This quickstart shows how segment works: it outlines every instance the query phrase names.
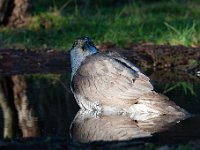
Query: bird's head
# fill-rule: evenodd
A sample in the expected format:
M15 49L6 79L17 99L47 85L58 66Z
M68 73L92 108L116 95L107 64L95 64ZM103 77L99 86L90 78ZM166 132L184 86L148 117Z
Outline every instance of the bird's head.
M97 48L95 47L91 38L87 37L79 37L81 38L77 38L74 43L71 49L70 53L71 61L72 73L76 71L80 65L83 60L85 60L86 57L93 54L97 52Z
M77 53L84 53L82 54L87 55L92 54L97 52L97 51L96 47L95 47L93 42L91 38L87 37L79 37L81 38L77 38L74 43L72 47L71 52L75 52L74 51Z

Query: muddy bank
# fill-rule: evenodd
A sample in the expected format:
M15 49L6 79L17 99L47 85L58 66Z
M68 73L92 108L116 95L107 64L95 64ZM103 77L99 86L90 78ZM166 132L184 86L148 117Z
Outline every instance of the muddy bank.
M67 53L48 50L35 51L27 50L4 49L0 49L0 75L3 76L19 74L24 74L43 73L59 73L63 71L66 71L66 69L70 70L70 65L69 56Z
M116 50L132 61L139 66L143 67L144 68L153 68L157 69L172 68L178 69L185 70L189 71L195 68L200 68L200 47L196 48L181 46L160 45L140 44L129 44L124 47L126 48L119 48L115 45L111 43L106 43L99 46L99 49L101 49L104 51L111 50Z
M144 69L176 69L181 70L195 74L196 72L200 70L200 48L193 48L181 46L174 46L162 45L158 46L152 45L144 45L132 44L128 45L124 48L120 48L113 44L109 43L105 43L97 47L103 51L116 51L126 57L138 66ZM9 75L19 74L42 73L53 73L70 72L70 58L68 52L61 52L50 50L37 50L31 51L33 50L0 49L0 76Z

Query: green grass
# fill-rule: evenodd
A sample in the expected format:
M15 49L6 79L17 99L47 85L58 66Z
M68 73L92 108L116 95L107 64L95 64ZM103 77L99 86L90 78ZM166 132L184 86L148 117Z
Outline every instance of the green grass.
M35 4L35 10L31 18L31 22L26 26L22 28L14 29L3 27L0 28L0 43L1 47L20 47L35 48L48 47L61 50L65 50L70 48L75 38L81 36L89 36L93 38L96 44L99 44L103 42L112 42L122 46L128 43L133 42L139 43L150 42L156 44L165 44L178 45L195 46L200 45L200 1L196 0L176 0L152 2L136 1L128 4L112 6L113 5L100 4L91 6L87 4L80 6L77 4L72 4L70 3L65 5L64 1L57 2L53 1L47 5L47 0L44 0Z
M163 94L165 94L169 92L177 89L181 89L184 93L185 95L189 94L193 96L197 96L197 94L194 89L194 85L192 83L184 82L178 82L174 84L169 84L165 85L165 90L164 88Z

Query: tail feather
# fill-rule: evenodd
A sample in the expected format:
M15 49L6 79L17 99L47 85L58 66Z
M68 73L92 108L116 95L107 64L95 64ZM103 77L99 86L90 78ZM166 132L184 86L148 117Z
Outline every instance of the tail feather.
M172 100L171 102L166 96L157 93L153 91L148 93L147 93L140 97L135 105L143 104L144 105L150 110L154 110L154 111L159 113L161 115L173 115L185 117L190 114L189 113L175 104ZM153 111L152 113L154 113Z

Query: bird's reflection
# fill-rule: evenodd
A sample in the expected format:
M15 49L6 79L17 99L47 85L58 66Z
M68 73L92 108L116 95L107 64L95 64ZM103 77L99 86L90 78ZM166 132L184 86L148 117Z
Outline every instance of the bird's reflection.
M112 115L100 114L95 114L95 112L89 112L81 110L80 110L77 114L73 121L71 125L70 132L72 140L85 143L85 142L98 141L110 141L123 140L127 140L135 138L148 137L152 136L153 133L165 130L166 129L180 121L180 120L184 118L180 118L172 116L167 116L167 115L160 117L151 118L147 120L140 121L134 120L135 119L131 116L127 114Z

